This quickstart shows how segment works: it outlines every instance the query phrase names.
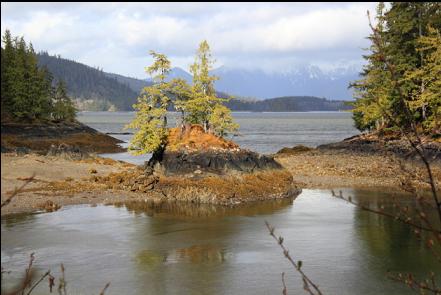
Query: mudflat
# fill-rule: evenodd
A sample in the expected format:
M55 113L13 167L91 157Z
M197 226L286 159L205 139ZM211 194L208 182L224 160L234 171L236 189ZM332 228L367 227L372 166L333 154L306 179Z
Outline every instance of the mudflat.
M125 175L129 178L139 178L143 173L142 169L132 164L98 157L94 157L81 160L66 159L61 156L44 156L36 154L18 155L14 153L1 153L1 188L2 202L9 196L15 188L21 186L29 177L35 173L34 179L18 194L14 198L10 204L2 209L1 215L39 210L53 210L65 205L76 204L114 203L132 201L145 201L162 202L174 194L175 190L170 188L182 187L183 183L181 179L166 178L159 181L160 190L147 190L142 191L131 188L138 184L129 181L129 185L124 185L123 180L117 180ZM310 149L298 153L276 155L276 159L292 176L292 182L299 188L340 188L344 187L363 188L384 188L400 190L410 185L424 189L429 187L426 183L426 173L423 166L414 161L407 162L381 154L366 154L347 151L333 150ZM248 181L274 181L274 175L261 173ZM438 184L441 182L441 167L438 162L432 165L434 177ZM185 180L187 188L199 182L196 180ZM280 177L280 185L284 185L285 170ZM240 188L244 190L252 187L244 186ZM214 184L220 186L224 184Z

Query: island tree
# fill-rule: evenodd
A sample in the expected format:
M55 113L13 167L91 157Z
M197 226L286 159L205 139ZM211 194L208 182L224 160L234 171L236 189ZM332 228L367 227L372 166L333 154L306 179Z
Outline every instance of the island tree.
M201 124L206 132L215 130L219 134L225 134L236 131L238 128L237 124L224 124L218 125L220 116L222 112L222 118L229 118L228 120L232 122L230 111L227 107L221 107L228 99L221 98L217 96L214 86L214 82L219 79L218 77L210 74L215 61L212 58L208 42L204 40L200 44L196 54L195 62L190 66L190 71L193 75L193 81L191 99L188 101L187 106L189 113L188 120L190 123ZM213 119L218 121L213 123ZM215 115L213 112L217 110Z
M155 83L151 86L145 87L138 98L138 103L132 105L136 111L135 119L125 127L139 130L134 135L130 143L129 150L136 155L154 152L161 150L165 148L168 133L167 128L167 108L171 102L170 91L170 83L165 81L171 69L170 62L165 55L150 51L154 61L152 65L146 68L146 72L150 75Z
M211 57L210 49L207 42L203 41L199 47L194 64L191 65L190 70L193 75L193 85L188 85L184 79L167 79L172 65L166 56L152 51L150 53L154 60L153 64L146 68L146 72L153 77L154 84L143 89L138 99L138 103L133 106L136 111L135 119L125 127L138 130L130 142L129 150L136 155L147 153L160 153L165 150L169 132L167 126L167 111L174 109L180 113L180 123L182 130L186 124L198 124L203 126L205 132L210 132L222 137L236 131L239 127L233 120L230 109L222 104L229 100L217 96L213 82L219 78L210 75L214 61Z

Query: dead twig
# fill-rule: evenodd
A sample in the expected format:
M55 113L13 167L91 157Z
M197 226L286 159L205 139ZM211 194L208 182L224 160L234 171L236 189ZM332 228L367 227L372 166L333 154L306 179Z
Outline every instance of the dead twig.
M27 294L28 295L30 295L33 290L37 285L41 283L46 276L50 275L50 270L49 270L44 274L43 275L30 289Z
M301 268L302 266L302 261L300 260L296 262L291 256L289 253L288 249L283 245L284 238L280 236L280 237L277 238L275 234L275 228L272 226L266 221L265 222L270 234L276 241L279 245L283 251L284 256L286 257L293 266L296 271L302 276L302 280L304 284L304 290L310 294L311 295L322 295L322 294L317 285L312 282L309 278L303 271Z
M26 182L19 187L20 188L15 188L14 190L8 198L6 198L6 200L1 203L1 208L2 208L10 203L15 196L21 192L24 188L25 187L31 182L32 182L35 177L35 172L31 177L27 178L26 177Z
M110 282L108 282L104 287L100 293L100 295L104 295L105 293L105 292L110 285Z

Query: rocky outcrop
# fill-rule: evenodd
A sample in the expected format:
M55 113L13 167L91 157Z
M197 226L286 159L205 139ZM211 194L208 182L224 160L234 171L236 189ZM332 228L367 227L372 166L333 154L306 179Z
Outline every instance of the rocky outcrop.
M250 173L272 169L282 169L282 166L271 157L253 152L248 150L228 151L222 150L218 151L214 150L191 152L183 151L173 152L165 151L162 155L153 157L146 165L147 170L159 172L166 175L180 175L192 173L199 174L207 173L223 175L238 173Z
M411 158L419 161L419 157L406 138L396 136L387 138L369 134L363 135L358 135L342 140L344 141L329 144L321 145L316 148L319 150L325 150L348 151L359 153L374 154L379 154L387 152L391 153L399 157ZM430 160L437 161L441 161L441 143L433 141L428 141L426 139L420 147L426 157Z
M35 152L44 153L52 152L59 153L55 150L61 145L65 147L68 146L78 149L85 153L104 153L121 152L125 150L118 145L121 141L115 138L102 133L79 122L61 123L31 123L2 122L1 127L1 142L2 152L12 151L25 148Z
M236 143L217 136L210 132L205 132L201 126L197 125L170 129L167 144L162 150L157 150L145 165L130 172L111 175L104 177L93 176L93 181L104 184L110 188L159 195L167 201L182 201L201 204L235 205L248 202L293 197L297 196L301 191L292 181L292 175L270 156L260 154L247 150L240 149Z

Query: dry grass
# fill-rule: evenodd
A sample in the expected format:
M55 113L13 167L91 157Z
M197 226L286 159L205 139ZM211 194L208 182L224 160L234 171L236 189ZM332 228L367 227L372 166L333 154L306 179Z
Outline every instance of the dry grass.
M184 149L189 150L198 150L198 151L210 149L224 149L228 150L237 149L240 147L235 143L224 139L212 134L204 132L203 127L199 125L192 125L191 127L186 129L182 133L180 128L171 128L169 131L167 149L171 151L176 151Z
M175 196L177 199L194 201L204 203L222 203L250 201L280 197L288 192L292 187L292 177L290 173L284 170L270 170L251 174L243 174L236 176L210 176L199 179L195 179L179 177L161 177L156 188L164 191L167 196Z
M248 174L240 174L233 176L207 176L199 178L191 178L179 176L148 176L140 169L132 169L118 173L112 173L106 176L92 176L90 181L108 189L113 189L144 193L155 192L162 194L166 199L173 200L187 201L199 203L228 204L267 199L279 198L287 195L293 187L291 174L285 170L271 170Z

